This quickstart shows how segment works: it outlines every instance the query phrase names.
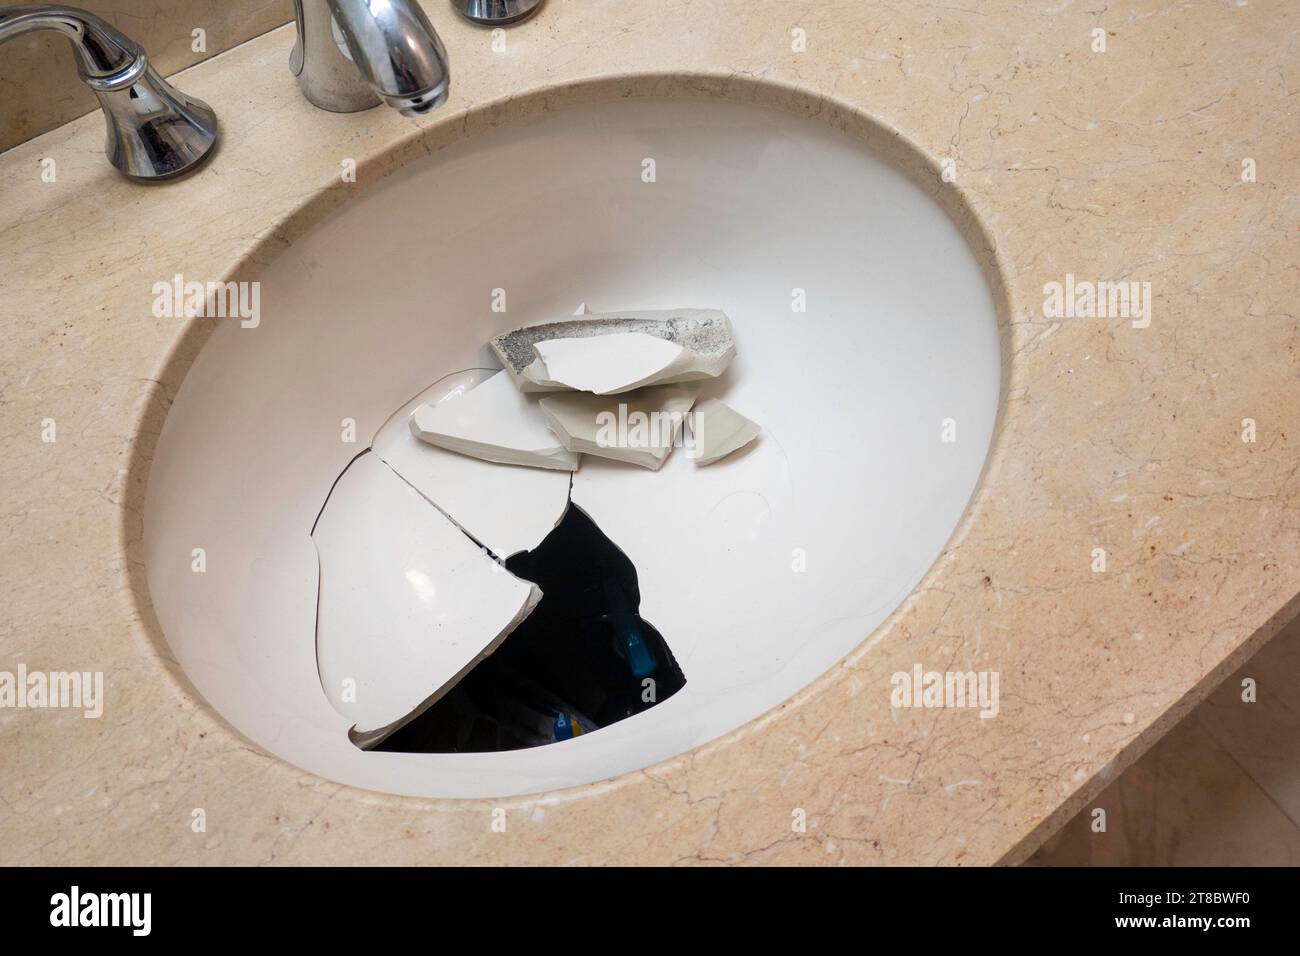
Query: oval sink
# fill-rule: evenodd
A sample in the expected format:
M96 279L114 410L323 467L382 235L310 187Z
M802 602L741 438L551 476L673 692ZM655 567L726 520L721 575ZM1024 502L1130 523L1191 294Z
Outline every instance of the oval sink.
M980 478L998 415L1001 370L996 305L973 253L952 221L927 192L856 139L819 121L763 107L722 102L626 99L571 106L477 134L407 166L380 183L359 195L276 256L261 273L258 322L222 319L196 358L169 412L152 464L143 523L147 581L166 642L197 689L235 728L274 755L335 781L382 791L438 797L506 796L588 783L671 758L734 730L786 700L864 642L917 585L955 531ZM671 647L687 683L658 706L590 733L532 749L484 753L399 753L361 750L350 737L354 725L326 694L316 652L320 560L311 533L335 482L385 427L438 381L498 365L486 344L490 337L526 324L567 318L585 306L591 310L722 309L733 323L738 357L712 391L764 428L756 443L712 466L697 469L679 450L659 472L586 457L573 479L572 499L635 564L643 616ZM419 528L403 533L403 553L420 553Z

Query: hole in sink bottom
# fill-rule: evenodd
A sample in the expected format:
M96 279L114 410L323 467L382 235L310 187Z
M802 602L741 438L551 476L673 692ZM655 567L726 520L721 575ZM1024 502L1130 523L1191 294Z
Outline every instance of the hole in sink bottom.
M687 682L667 643L655 628L639 616L640 594L635 566L578 506L570 504L556 528L534 549L514 555L504 562L508 572L538 585L544 594L539 604L497 648L429 708L369 749L403 753L460 753L506 751L540 746L594 731L654 707L680 690Z

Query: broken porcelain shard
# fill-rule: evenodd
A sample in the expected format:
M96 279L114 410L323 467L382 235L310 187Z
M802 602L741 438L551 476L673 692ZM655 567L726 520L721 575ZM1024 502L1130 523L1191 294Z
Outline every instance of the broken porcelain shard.
M721 376L737 352L728 316L719 310L679 309L585 314L565 321L535 324L495 336L489 343L516 385L524 392L551 392L571 389L606 394L616 394L655 384L667 384L702 380ZM648 343L634 335L655 338L676 347L674 351L659 347L637 351ZM586 341L616 336L611 342Z
M433 404L420 405L410 416L410 430L417 438L432 445L491 462L572 471L578 467L579 458L560 444L548 428L536 401L520 393L507 373L498 373L462 395Z
M605 335L553 339L535 343L534 350L544 369L544 377L537 384L590 392L600 395L623 392L671 377L681 367L683 355L691 354L674 342L641 332L617 332ZM531 364L525 374L531 373L534 368Z
M413 434L412 415L431 405L452 407L491 385L509 391L508 401L532 401L520 395L500 372L468 370L445 377L401 407L376 434L371 449L387 464L451 520L500 559L537 546L559 521L567 508L570 472L544 468L506 467L425 443ZM546 439L568 456L548 430Z
M316 633L318 669L322 687L333 708L353 723L352 740L368 748L426 709L492 651L525 619L542 598L537 585L512 575L372 452L357 457L337 480L312 532L320 567Z
M700 390L698 382L645 387L632 392L606 396L570 391L544 396L539 403L548 425L568 450L640 465L655 471L660 468L679 439L684 422Z
M761 426L735 411L719 399L707 398L692 409L685 427L688 453L698 467L714 463L753 441L761 431Z
M640 615L641 594L634 562L578 507L570 507L556 529L536 549L509 559L507 570L540 586L545 596L530 616L496 649L435 704L375 748L387 752L430 753L477 753L528 748L569 740L639 714L667 700L685 686L687 680L668 645L656 629Z

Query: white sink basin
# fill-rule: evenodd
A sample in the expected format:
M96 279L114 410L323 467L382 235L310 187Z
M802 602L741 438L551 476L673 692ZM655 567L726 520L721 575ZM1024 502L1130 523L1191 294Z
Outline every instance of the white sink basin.
M781 703L864 642L920 581L954 531L980 478L1000 403L1000 356L994 301L960 232L926 192L855 140L813 119L726 102L620 100L566 109L480 134L408 166L359 196L282 253L261 273L261 323L254 329L226 319L205 345L171 408L151 470L144 524L148 583L166 640L197 689L236 729L273 754L328 778L376 790L431 797L505 796L591 782L675 756L739 727ZM644 617L665 637L687 679L684 689L652 710L569 741L528 750L478 754L399 754L361 751L323 689L316 659L318 560L310 532L334 481L394 413L436 381L467 369L497 367L485 343L493 335L524 324L567 317L584 303L591 309L722 308L733 321L739 357L712 392L765 428L751 449L699 470L679 450L659 472L586 458L574 479L573 498L637 565ZM355 420L356 443L341 440L348 420ZM504 290L506 312L492 311L497 289ZM205 571L193 570L196 548L204 549Z

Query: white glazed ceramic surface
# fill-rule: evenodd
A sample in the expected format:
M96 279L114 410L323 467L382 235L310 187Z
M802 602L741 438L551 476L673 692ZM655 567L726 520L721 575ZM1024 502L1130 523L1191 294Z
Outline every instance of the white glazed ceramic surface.
M718 461L752 441L761 433L761 426L737 412L718 398L708 398L696 405L692 410L687 426L689 432L687 439L696 465L702 467Z
M547 426L536 399L521 392L506 372L499 372L470 391L449 401L422 403L406 418L409 433L427 444L489 462L571 471L576 469L580 457L567 451ZM418 458L415 446L402 442L397 447ZM484 478L491 480L491 473L482 471ZM563 482L566 494L568 481L566 477ZM429 457L430 462L442 459Z
M210 704L255 743L303 768L358 786L412 795L481 796L534 792L596 780L669 758L736 728L789 697L859 644L907 595L942 551L979 480L998 409L1000 367L994 303L958 230L924 191L859 144L816 122L760 108L723 103L626 100L567 109L478 135L397 172L292 244L262 275L262 321L254 330L228 322L210 338L176 397L155 455L145 513L146 571L159 622L178 661ZM737 359L722 377L705 383L700 397L721 397L764 427L756 442L708 468L696 469L679 448L660 472L589 457L574 477L574 497L638 568L643 616L662 632L686 674L687 687L659 707L592 734L550 746L501 754L421 755L363 752L348 741L349 722L322 692L315 652L317 561L309 531L335 478L398 409L449 373L498 365L485 344L491 336L525 324L564 318L585 302L595 311L699 306L726 310L736 331ZM191 553L205 548L207 572L192 572ZM341 441L345 419L356 420L357 444ZM505 289L507 312L493 312L493 289ZM656 159L655 182L641 179L646 157ZM955 420L956 442L943 442L944 420Z
M360 736L396 725L433 702L501 642L536 605L541 595L536 586L503 572L495 560L373 452L354 460L335 485L313 533L320 563L317 656L323 690L338 711L354 722Z
M372 442L375 453L464 530L502 560L518 552L534 549L561 520L569 499L570 471L495 463L434 446L416 437L408 423L412 414L428 405L443 406L463 400L459 397L445 398L445 384L438 384L404 406L380 430ZM513 382L480 369L452 376L456 381L489 374L488 380L473 388L503 386L518 396Z
M545 395L539 402L544 417L552 431L559 436L567 449L592 457L611 459L657 470L664 464L674 447L680 444L680 434L686 418L700 393L700 382L657 385L615 395L598 395L586 392L566 391Z
M668 375L683 352L680 346L669 341L641 333L631 332L584 338L564 338L540 342L534 346L537 357L545 366L547 382L599 394L621 393L650 384Z

